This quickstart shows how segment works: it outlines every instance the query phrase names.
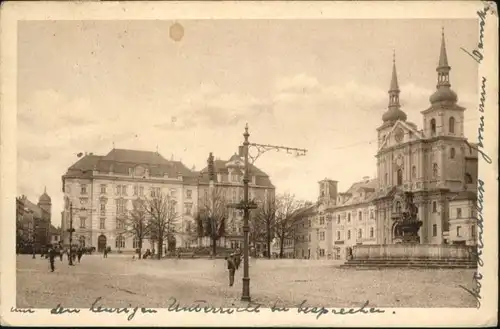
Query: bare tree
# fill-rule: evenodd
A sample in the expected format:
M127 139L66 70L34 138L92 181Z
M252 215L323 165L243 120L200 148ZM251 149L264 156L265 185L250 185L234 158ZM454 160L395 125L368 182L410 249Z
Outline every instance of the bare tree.
M150 229L149 224L150 224L147 218L146 201L142 199L138 198L132 201L133 209L126 212L118 217L117 220L121 222L125 235L131 236L138 242L138 246L139 260L142 256L142 250L143 242L149 233Z
M216 254L217 246L217 241L226 234L226 223L229 213L227 200L225 196L225 192L223 188L216 185L213 189L212 196L209 192L206 197L200 203L200 209L195 217L198 228L198 233L200 237L210 237L212 249L212 253L215 258Z
M294 195L286 193L275 198L275 228L274 232L279 241L280 250L279 257L283 259L285 240L295 240L295 230L296 222L301 218L298 215L300 211L303 207L304 203L296 199Z
M276 210L277 212L276 203L276 199L273 197L264 202L259 206L255 212L255 216L253 216L255 222L252 226L255 235L266 242L266 257L271 259L271 243L275 236L276 222Z
M176 210L177 202L170 195L157 190L151 197L146 199L146 203L144 208L149 218L149 228L151 235L150 239L155 238L157 242L158 251L157 258L161 259L163 252L163 243L166 239L167 243L175 239L175 234L177 231L177 222L180 217L182 217Z

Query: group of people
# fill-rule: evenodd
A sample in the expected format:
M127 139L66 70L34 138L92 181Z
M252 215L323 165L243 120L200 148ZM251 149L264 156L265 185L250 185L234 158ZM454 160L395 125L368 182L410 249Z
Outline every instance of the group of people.
M234 282L234 277L236 270L238 270L241 263L241 252L238 248L236 251L232 253L225 257L225 259L227 262L227 267L229 274L229 287L233 286Z
M77 260L80 264L82 256L85 252L85 248L79 247L74 246L70 248L64 248L58 245L59 246L49 246L48 250L46 255L42 254L41 256L49 259L50 266L51 272L55 272L55 259L59 256L61 263L65 254L67 255L68 261L70 265L74 265Z

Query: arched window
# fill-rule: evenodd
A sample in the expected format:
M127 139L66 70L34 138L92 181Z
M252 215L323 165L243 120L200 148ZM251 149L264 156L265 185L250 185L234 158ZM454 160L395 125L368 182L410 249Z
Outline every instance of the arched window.
M472 176L468 173L466 173L465 176L465 183L468 184L472 184L473 182Z
M358 238L361 239L362 237L362 229L359 229L358 232Z
M348 222L352 221L351 220L351 214L349 211L348 216Z
M81 247L85 247L85 238L84 236L80 236L79 239L79 243Z
M433 163L433 178L437 178L438 174L438 167L437 163Z
M455 133L455 121L454 117L450 117L449 120L449 133Z
M402 169L398 169L397 172L397 184L398 186L402 185L403 179L403 174Z
M436 132L436 121L434 118L430 120L430 125L431 133L433 136Z
M117 236L115 246L117 248L124 248L125 246L125 240L124 238L121 234Z
M385 183L385 185L388 185L388 175L389 174L385 173L385 179L384 177Z
M374 236L374 229L372 226L370 229L370 237L373 238Z
M453 159L455 158L455 148L451 148L450 151L450 158Z
M351 232L349 229L347 232L347 239L350 240L351 238Z
M402 208L401 206L401 202L399 201L397 201L396 204L396 213L401 213Z
M412 178L415 179L416 179L416 166L412 166Z

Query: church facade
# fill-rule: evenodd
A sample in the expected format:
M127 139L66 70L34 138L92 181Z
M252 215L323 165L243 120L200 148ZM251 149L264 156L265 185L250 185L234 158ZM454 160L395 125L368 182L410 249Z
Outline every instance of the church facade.
M457 244L476 245L477 228L475 204L477 195L478 163L477 146L468 142L464 135L464 108L459 105L457 94L451 89L450 76L451 67L448 62L445 40L443 32L438 64L436 91L429 97L430 103L428 108L421 111L424 126L420 130L416 124L408 121L406 113L401 109L399 87L395 59L393 63L389 94L388 108L382 116L382 123L376 130L378 135L377 164L377 178L364 177L362 181L356 182L345 192L337 192L336 181L329 185L320 184L320 196L315 206L318 213L327 213L326 220L321 228L328 229L328 242L320 256L311 258L325 258L344 259L351 248L361 244L393 244L402 242L398 226L405 207L407 208L405 192L411 192L417 219L422 223L418 232L418 242L424 244ZM306 247L298 242L295 254L301 259ZM307 249L313 250L319 245L310 238Z
M418 212L418 218L422 223L419 233L421 243L433 244L454 243L474 243L475 225L473 218L478 173L477 158L477 151L474 145L468 143L464 135L464 108L457 104L457 94L451 89L450 76L451 68L448 63L444 34L443 33L437 72L437 81L436 90L430 97L430 106L421 112L423 119L423 129L418 129L416 124L407 121L407 117L401 108L399 100L400 91L397 78L396 65L394 61L389 94L389 105L382 118L383 124L377 129L378 135L377 170L378 195L374 199L377 211L377 243L382 244L397 242L395 218L402 212L403 202L403 192L408 191L413 193ZM465 220L460 227L457 236L456 226L453 222L457 220ZM454 224L455 232L449 233ZM466 202L461 201L466 196Z

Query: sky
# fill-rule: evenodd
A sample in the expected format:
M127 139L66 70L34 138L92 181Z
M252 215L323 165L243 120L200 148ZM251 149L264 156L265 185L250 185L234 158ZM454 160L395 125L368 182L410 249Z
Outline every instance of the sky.
M318 181L327 178L339 181L339 191L347 190L352 183L376 174L377 128L387 107L393 56L395 50L402 109L408 116L408 120L422 126L421 111L429 107L429 97L436 88L436 70L443 26L445 33L452 88L458 95L460 105L465 107L465 135L472 141L477 140L477 63L459 48L474 49L478 38L478 20L325 20L189 20L176 22L167 20L129 21L20 21L18 27L18 157L18 195L24 194L36 202L46 187L52 199L53 224L59 225L63 202L61 177L77 159L76 153L83 152L105 155L113 148L159 151L165 158L179 160L190 168L203 169L210 151L217 158L228 159L243 141L244 125L248 122L251 142L308 149L307 155L302 157L271 151L260 157L255 165L269 174L278 193L291 192L301 199L317 200ZM171 38L169 31L175 23L183 27L182 38Z

